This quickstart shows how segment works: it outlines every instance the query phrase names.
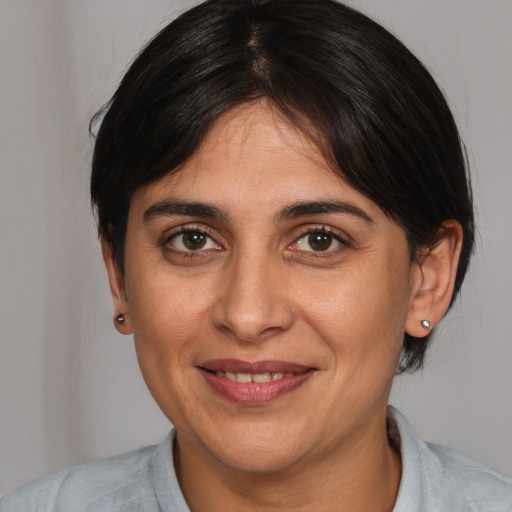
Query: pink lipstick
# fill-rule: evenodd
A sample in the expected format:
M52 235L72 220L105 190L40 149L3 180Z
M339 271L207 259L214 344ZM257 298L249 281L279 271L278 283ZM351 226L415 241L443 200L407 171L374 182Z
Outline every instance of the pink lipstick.
M204 362L198 368L205 380L217 393L231 401L251 405L263 404L278 398L296 389L315 373L316 369L295 363L273 360L268 360L253 362L249 362L232 359L218 359Z

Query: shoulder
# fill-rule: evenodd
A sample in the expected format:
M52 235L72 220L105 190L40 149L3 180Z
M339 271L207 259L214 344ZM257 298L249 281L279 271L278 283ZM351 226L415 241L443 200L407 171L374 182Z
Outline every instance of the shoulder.
M414 511L428 512L442 510L477 512L512 512L512 478L498 472L482 464L467 458L451 449L423 441L416 436L403 416L396 409L390 408L388 416L396 423L402 460L402 478L395 512ZM411 502L419 503L419 506L411 508Z
M75 467L46 477L21 487L0 499L0 512L46 512L62 510L67 512L97 510L139 510L152 511L151 503L154 503L154 510L159 510L151 482L151 460L158 447L152 446L142 449Z
M439 465L442 469L444 480L443 486L446 492L454 493L458 489L460 493L459 497L463 497L467 510L476 511L485 510L489 512L512 512L512 478L464 456L449 448L431 443L425 443L426 450L428 450L430 459L439 460Z

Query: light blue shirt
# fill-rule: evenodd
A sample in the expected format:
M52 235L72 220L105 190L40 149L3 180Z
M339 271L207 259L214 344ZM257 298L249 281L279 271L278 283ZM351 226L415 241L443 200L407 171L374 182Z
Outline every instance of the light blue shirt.
M175 432L171 433L161 445L144 448L136 451L69 469L41 479L17 489L0 500L0 512L161 512L190 512L179 486L174 468L172 451ZM417 438L404 417L390 406L388 415L393 435L400 446L402 462L402 476L397 501L392 512L512 512L512 479L465 457L447 448L427 443Z

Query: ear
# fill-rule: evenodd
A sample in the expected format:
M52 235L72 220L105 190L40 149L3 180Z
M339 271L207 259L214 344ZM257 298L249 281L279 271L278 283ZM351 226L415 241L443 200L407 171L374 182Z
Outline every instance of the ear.
M111 243L102 235L100 239L103 257L107 272L114 306L114 311L113 322L116 329L123 334L129 334L133 333L131 320L130 311L125 289L124 278L115 259ZM124 315L124 321L121 323L116 320L120 315Z
M413 279L413 287L410 305L405 327L405 333L415 337L425 337L430 331L442 318L448 309L452 297L463 238L462 226L455 220L444 221L440 228L438 242L431 248L426 248L419 254ZM422 325L422 320L427 320L431 327L426 330Z

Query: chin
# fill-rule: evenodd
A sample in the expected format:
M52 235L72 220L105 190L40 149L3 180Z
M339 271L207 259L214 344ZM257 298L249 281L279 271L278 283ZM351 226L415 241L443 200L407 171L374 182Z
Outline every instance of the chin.
M304 454L300 453L295 449L288 449L288 447L270 445L262 447L260 446L247 447L242 450L235 447L222 453L218 453L217 459L225 466L231 469L239 472L255 474L271 474L282 473L295 465L302 459Z
M207 451L218 462L232 470L249 473L274 473L281 472L293 466L305 457L307 452L304 441L307 436L291 429L289 424L280 426L272 425L253 424L248 426L241 425L237 428L227 428L215 433L210 431L208 438L201 437L199 441L203 450Z

